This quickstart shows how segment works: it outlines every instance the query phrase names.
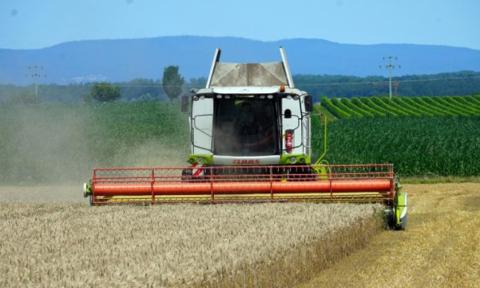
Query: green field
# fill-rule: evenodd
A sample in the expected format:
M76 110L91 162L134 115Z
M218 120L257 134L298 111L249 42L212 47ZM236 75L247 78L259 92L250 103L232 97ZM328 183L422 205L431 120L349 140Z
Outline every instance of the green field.
M316 112L327 116L330 124L329 133L329 149L325 158L331 163L393 163L401 176L480 176L480 157L478 152L480 148L480 95L472 96L438 97L395 97L391 99L386 97L340 98L331 99L324 97L322 102L316 106ZM313 145L318 152L322 146L321 134L317 131L322 126L318 116L314 120L314 129L318 132L313 134Z
M91 169L97 166L118 166L133 165L137 166L186 165L189 149L189 133L186 115L180 112L179 105L166 102L140 102L130 103L121 102L95 105L64 104L10 105L0 106L0 183L60 182L81 182L90 177ZM393 163L400 176L480 176L480 116L459 117L428 115L428 117L418 116L387 117L377 110L356 104L364 108L356 110L358 114L368 112L383 117L356 117L354 121L347 119L338 119L329 123L329 148L326 158L330 163ZM314 159L322 149L322 123L316 114L313 119L313 141ZM345 107L353 107L354 99ZM324 111L333 118L334 112ZM471 100L478 98L466 97Z
M330 118L341 119L375 118L378 117L445 117L460 116L465 117L480 116L480 95L474 95L470 96L429 97L395 97L391 98L385 97L331 98L322 97L321 102L321 110L329 114Z
M354 121L348 120L338 120L329 123L329 147L326 159L331 163L393 163L397 172L403 176L480 176L480 123L480 117L404 117L402 118L365 118ZM314 151L321 151L322 143L320 121L317 116L314 120L314 128L313 141Z

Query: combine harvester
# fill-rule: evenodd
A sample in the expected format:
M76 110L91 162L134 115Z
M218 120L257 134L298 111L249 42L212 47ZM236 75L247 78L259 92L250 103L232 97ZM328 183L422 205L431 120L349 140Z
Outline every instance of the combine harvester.
M326 150L326 128L324 154L313 164L311 158L311 120L313 105L311 96L305 92L295 88L284 49L280 48L281 62L245 64L219 62L221 50L216 50L205 89L194 91L192 96L182 98L182 110L189 113L191 144L190 167L118 168L94 168L92 180L84 185L84 196L90 198L90 203L94 205L142 203L147 204L188 202L199 203L254 202L289 202L293 201L310 202L347 202L366 203L379 202L384 204L387 222L390 228L404 229L407 221L407 193L401 192L391 164L343 165L329 165L322 160Z

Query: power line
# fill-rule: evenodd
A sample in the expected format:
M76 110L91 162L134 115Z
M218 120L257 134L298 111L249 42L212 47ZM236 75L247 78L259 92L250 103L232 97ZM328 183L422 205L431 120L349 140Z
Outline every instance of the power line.
M336 82L314 83L303 83L297 80L297 83L302 83L296 86L309 87L317 87L339 85L367 85L388 84L389 82L388 80L374 81L367 81L345 82ZM432 82L436 81L459 80L467 80L480 79L480 75L478 76L457 77L439 78L422 79L392 80L392 87L394 82L402 83L419 82ZM112 82L112 85L123 88L136 88L134 87L143 88L160 88L164 87L175 86L176 85L167 85L165 86L161 84L139 84L117 83ZM205 87L203 86L199 87L195 86L185 85L185 87L199 89ZM77 85L76 83L71 85Z
M368 85L385 85L389 83L389 80L369 81L341 82L307 83L302 83L302 81L297 80L298 86L303 87L326 87L331 86ZM401 79L392 80L392 87L394 82L403 83L428 82L442 81L457 80L473 80L480 79L480 75L476 76L451 77L443 78L414 79L401 80ZM149 84L135 84L121 83L109 82L113 85L122 88L153 88L172 87L177 85ZM65 84L47 84L45 85L62 86L87 86L96 84L94 82L93 82L79 84L77 83ZM200 89L205 87L203 86L192 86L187 84L183 86L189 89L191 88ZM25 75L34 79L39 76L30 76L29 74ZM5 84L0 84L0 86L5 86ZM45 73L43 77L47 77Z
M395 69L401 68L402 67L394 62L398 60L399 59L395 56L385 56L387 57L383 57L383 62L384 60L385 64L379 66L380 69L384 68L387 69L388 73L389 85L389 97L391 100L392 96L392 71Z
M31 66L27 66L27 72L26 76L32 79L33 79L34 86L35 100L37 102L39 101L38 92L38 83L41 78L46 78L45 68L41 65L29 65Z
M387 84L389 83L388 79L383 81L368 81L346 82L340 82L322 83L300 84L297 86L308 87L315 87L328 86L339 85L337 86L344 85L370 85L383 84ZM436 81L459 80L467 80L480 79L480 76L472 76L470 77L456 77L442 78L420 79L397 80L394 81L400 83L419 82L432 82ZM299 82L298 80L297 83Z

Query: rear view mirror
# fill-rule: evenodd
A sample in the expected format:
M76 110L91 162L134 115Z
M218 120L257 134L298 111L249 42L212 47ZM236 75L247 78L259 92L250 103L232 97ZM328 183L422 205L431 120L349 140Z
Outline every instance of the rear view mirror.
M306 95L304 99L305 103L305 108L307 112L311 112L313 111L313 107L312 98L310 95Z
M291 110L290 109L286 109L284 112L284 117L287 119L291 118L292 116Z
M184 94L181 98L181 112L186 113L190 112L189 111L189 96L185 95Z

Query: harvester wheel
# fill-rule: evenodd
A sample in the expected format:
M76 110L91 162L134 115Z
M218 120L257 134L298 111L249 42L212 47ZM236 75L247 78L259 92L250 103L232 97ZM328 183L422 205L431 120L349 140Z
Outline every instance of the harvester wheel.
M396 228L395 227L395 221L394 210L391 208L386 208L384 211L384 228L388 230Z
M210 177L208 176L210 175L209 170L205 170L202 175L197 175L199 176L194 175L193 170L192 168L182 169L182 175L181 177L182 181L189 182L205 182L209 181Z
M396 230L405 230L408 222L408 215L405 215L402 221L399 225L396 225Z
M91 181L87 183L84 183L83 186L83 195L86 199L87 196L89 198L89 202L90 206L93 206L93 200L92 189L92 185Z
M186 168L188 169L183 169L182 172L182 181L188 181L192 180L192 176L193 172L191 168Z
M408 206L408 194L405 192L398 192L395 200L394 213L394 228L397 230L405 230L408 220L407 210Z

